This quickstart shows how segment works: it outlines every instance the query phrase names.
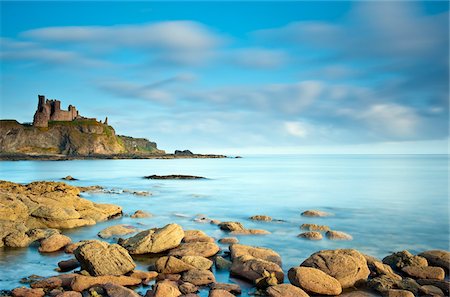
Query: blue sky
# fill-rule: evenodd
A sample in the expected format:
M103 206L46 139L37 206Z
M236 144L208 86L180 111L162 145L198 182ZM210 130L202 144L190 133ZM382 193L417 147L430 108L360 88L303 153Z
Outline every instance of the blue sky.
M448 5L446 1L354 2L46 2L1 2L1 103L0 117L30 122L37 104L37 93L62 100L63 107L75 104L83 116L103 119L106 115L118 134L149 138L168 151L176 149L190 149L195 152L216 152L232 154L259 153L446 153L448 145L448 45Z

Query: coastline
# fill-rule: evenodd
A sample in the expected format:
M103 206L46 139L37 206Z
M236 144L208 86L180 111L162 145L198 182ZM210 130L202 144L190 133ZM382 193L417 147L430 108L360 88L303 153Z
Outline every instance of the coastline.
M27 160L44 161L55 161L78 160L109 160L113 159L118 160L125 159L207 159L228 158L232 158L225 155L207 154L177 155L179 154L110 154L106 155L102 154L80 155L49 154L33 154L11 153L0 153L0 161L23 161Z

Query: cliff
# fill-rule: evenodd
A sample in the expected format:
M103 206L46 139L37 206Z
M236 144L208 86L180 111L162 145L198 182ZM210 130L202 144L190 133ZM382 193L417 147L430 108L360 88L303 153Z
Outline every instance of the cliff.
M48 155L83 156L126 155L147 155L164 154L164 151L157 149L156 143L140 138L136 139L131 137L121 136L117 136L114 129L111 126L92 120L81 119L83 120L63 121L48 121L48 127L37 127L21 124L14 120L0 120L0 153L5 154Z

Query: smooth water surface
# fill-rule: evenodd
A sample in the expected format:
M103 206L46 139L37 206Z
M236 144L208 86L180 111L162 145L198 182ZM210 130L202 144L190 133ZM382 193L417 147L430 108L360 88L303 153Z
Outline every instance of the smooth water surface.
M199 213L223 221L227 220L240 221L248 228L268 229L272 234L261 236L239 236L240 243L268 247L282 254L284 271L299 264L312 253L319 250L351 247L377 257L383 257L392 252L406 249L414 253L429 249L449 249L448 155L313 155L289 156L250 156L239 159L120 160L32 161L0 162L0 179L23 183L39 180L49 180L60 181L63 176L72 175L80 180L67 183L79 186L100 185L109 189L126 189L153 192L152 196L144 197L127 194L81 194L86 198L96 202L113 203L122 206L126 215L140 209L153 213L153 218L133 219L126 216L89 227L64 231L75 241L94 238L101 229L114 224L129 224L144 229L163 226L170 222L181 224L184 229L200 229L217 239L227 235L214 225L194 222L193 218ZM25 249L0 249L0 289L10 289L18 286L20 278L33 274L48 276L56 273L57 262L72 257L61 252L41 256L34 245ZM354 237L354 241L308 241L297 238L302 223L328 224L332 229L347 232ZM184 174L204 176L207 180L147 180L142 177L153 174ZM332 217L318 218L305 218L299 214L306 209L318 209L333 213ZM252 222L247 217L258 214L268 215L285 222ZM151 261L144 256L137 259L140 268L145 269ZM217 273L218 281L238 281L229 278L227 273Z

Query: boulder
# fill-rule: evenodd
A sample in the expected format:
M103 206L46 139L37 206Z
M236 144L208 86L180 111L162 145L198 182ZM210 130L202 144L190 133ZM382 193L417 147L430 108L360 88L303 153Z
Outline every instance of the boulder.
M108 283L101 286L106 292L108 297L140 297L142 296L132 290L124 287L123 286L112 283Z
M244 255L249 255L256 258L275 263L280 266L282 263L280 255L274 251L268 248L258 247L249 246L240 244L234 244L230 246L231 258L234 262L234 259Z
M216 256L215 261L215 266L217 270L229 270L231 268L232 262L220 256Z
M3 240L5 245L9 247L18 248L26 247L32 243L33 241L25 232L19 231L15 231L7 235Z
M228 231L238 231L243 230L245 229L243 225L239 222L222 222L217 226L219 226L221 230Z
M152 217L152 214L144 211L142 210L138 210L134 212L131 216L131 218L145 218Z
M72 290L79 292L81 292L93 286L98 285L104 285L108 283L112 283L116 285L127 286L133 286L141 284L141 279L131 277L127 276L111 276L113 275L95 276L97 277L91 276L78 275L73 278L71 285Z
M156 268L158 272L168 274L174 274L183 272L191 269L195 269L195 267L175 257L171 256L166 256L159 258L156 262Z
M245 230L241 230L231 231L230 234L235 235L265 235L270 234L270 232L266 230L260 229L243 229Z
M321 233L320 232L312 231L307 231L309 232L304 232L298 235L298 237L310 240L321 240L323 237Z
M201 256L183 256L180 260L196 268L197 269L203 270L207 270L211 268L213 263L213 261Z
M147 271L135 270L127 275L134 278L137 278L142 280L142 284L147 285L148 285L148 283L156 278L157 278L158 274L156 271Z
M45 294L44 290L41 288L32 289L23 287L19 288L16 288L12 290L12 296L15 297L43 297Z
M397 284L401 281L401 277L400 276L400 280L392 275L388 274L385 274L378 276L371 279L367 282L367 286L370 288L379 292L385 292L389 290L389 289L398 288Z
M426 259L420 256L415 256L413 255L409 252L405 250L403 251L397 252L390 255L386 257L382 260L382 262L390 266L394 269L401 269L406 266L428 266L428 263Z
M284 278L284 274L281 268L278 264L248 255L244 255L237 257L233 258L232 265L230 269L230 274L246 279L255 283L258 280L264 277L266 273L273 273L278 281L278 283L282 283Z
M406 266L402 268L402 271L407 275L414 278L425 279L429 279L444 280L445 276L445 271L441 267L425 266Z
M385 297L414 297L414 295L412 292L405 290L393 289L387 290L384 294Z
M117 244L110 244L100 241L92 241L78 247L74 252L75 257L81 263L81 268L87 271L93 276L112 275L121 275L133 270L136 266L133 260L126 250Z
M73 254L74 252L78 247L87 243L93 242L97 242L97 240L83 240L73 243L70 244L65 247L64 251L69 254Z
M238 238L234 237L226 237L219 239L219 241L218 242L222 244L235 244L239 242Z
M439 296L445 296L443 291L439 288L431 285L425 285L420 287L420 291L421 295Z
M71 181L79 180L69 175L67 176L61 179Z
M314 294L323 295L338 295L342 293L342 288L340 282L334 278L328 275L322 271L318 269L309 267L294 267L289 270L288 275L289 281L294 285L306 291Z
M273 220L270 216L264 215L254 215L249 218L250 220L261 221L269 222Z
M310 224L306 223L304 224L303 224L299 227L303 230L314 231L330 231L330 227L325 225Z
M66 292L62 292L56 295L55 297L82 297L82 294L80 292L72 291L64 291Z
M185 236L182 241L182 242L186 243L193 242L210 242L214 243L215 242L214 238L207 236Z
M188 282L184 282L178 286L178 288L182 294L186 294L195 293L199 291L199 288L193 284L192 284Z
M168 280L164 280L164 281L157 282L153 290L154 291L148 291L145 297L149 296L154 297L178 297L182 295L182 294L178 288L177 283ZM151 293L153 294L149 294L149 292Z
M109 238L114 236L123 235L129 234L137 232L137 229L132 226L131 226L123 224L119 225L116 225L108 227L99 232L98 235L99 237L104 239Z
M55 234L60 234L60 232L58 229L44 228L35 228L28 230L26 233L32 242L33 241L45 239Z
M169 253L169 255L182 257L185 256L196 256L209 257L213 256L218 253L220 249L217 244L209 242L190 242L188 243L183 243L176 248L172 249Z
M301 213L302 216L313 217L324 217L329 216L332 214L323 211L315 210L307 210Z
M309 297L309 295L301 289L293 285L289 284L281 284L273 286L272 286L268 288L266 292L269 297Z
M445 295L446 296L450 295L450 290L449 292L450 286L450 282L445 280L443 281L427 279L419 279L418 278L417 283L423 286L427 285L431 285L437 287L443 291Z
M214 289L209 291L208 297L233 297L236 295L234 295L229 292L225 290L218 289Z
M123 240L120 244L125 248L132 254L158 253L166 251L174 248L179 246L184 236L184 232L182 228L177 224L169 224L161 228L156 228L143 231L130 238Z
M367 264L372 276L391 275L395 279L402 280L401 276L397 275L389 265L383 263L379 260L371 256L363 254L367 262Z
M184 282L188 282L198 286L206 285L215 282L215 278L212 272L208 270L193 269L188 271L187 271L182 274L182 279Z
M58 267L59 267L61 272L66 272L77 268L80 267L80 264L77 259L73 258L72 259L66 260L65 260L58 262Z
M241 288L240 286L236 284L226 283L211 283L210 286L211 290L224 290L229 292L235 295L240 295L241 293Z
M63 248L67 245L71 243L71 239L68 237L64 235L60 234L55 234L41 241L39 248L38 247L39 252L45 253L48 252L54 252L59 250Z
M430 250L419 254L418 256L420 256L426 259L429 265L434 266L440 267L448 271L450 267L450 252L443 250Z
M352 236L344 232L338 231L333 231L331 230L326 232L326 237L331 240L352 240L353 238Z
M354 286L360 282L366 281L370 272L367 266L366 260L362 254L355 250L351 249L339 249L335 250L326 250L315 253L305 260L301 265L302 266L311 267L319 269L338 280L340 282L343 289Z
M57 288L62 286L62 279L57 277L51 277L40 280L36 281L37 282L32 282L30 285L31 288L35 288L52 289Z

